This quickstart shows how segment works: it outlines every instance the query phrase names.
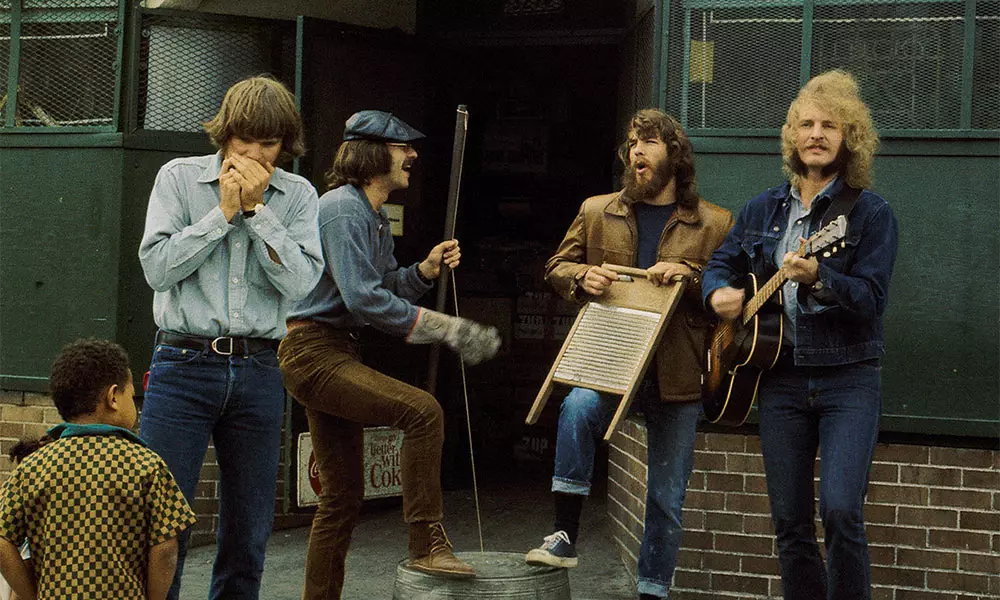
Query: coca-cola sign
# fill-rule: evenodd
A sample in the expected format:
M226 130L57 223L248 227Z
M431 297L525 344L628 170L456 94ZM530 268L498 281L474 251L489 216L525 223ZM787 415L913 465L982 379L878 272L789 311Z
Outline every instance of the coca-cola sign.
M400 455L403 437L402 431L388 427L376 427L364 429L364 465L365 499L398 496L402 494ZM297 503L299 507L317 506L322 489L319 475L319 468L316 462L310 432L299 433L297 460Z

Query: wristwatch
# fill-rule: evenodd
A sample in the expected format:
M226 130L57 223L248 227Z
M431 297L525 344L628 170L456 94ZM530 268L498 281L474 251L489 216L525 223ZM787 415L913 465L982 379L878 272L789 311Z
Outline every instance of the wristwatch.
M256 215L257 212L261 210L265 206L261 203L257 203L252 209L248 210L244 210L242 214L246 218L250 218Z

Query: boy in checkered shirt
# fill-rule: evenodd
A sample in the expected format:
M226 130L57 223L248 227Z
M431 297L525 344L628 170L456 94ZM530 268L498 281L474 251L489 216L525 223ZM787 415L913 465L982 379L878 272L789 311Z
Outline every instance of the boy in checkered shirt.
M0 570L20 599L135 598L164 599L172 580L177 558L177 535L195 522L196 518L163 460L129 430L135 426L137 414L132 376L123 348L105 340L80 340L65 347L54 362L50 379L51 397L65 422L49 430L45 437L51 440L23 459L0 489ZM17 548L26 538L32 554L33 572L25 565Z

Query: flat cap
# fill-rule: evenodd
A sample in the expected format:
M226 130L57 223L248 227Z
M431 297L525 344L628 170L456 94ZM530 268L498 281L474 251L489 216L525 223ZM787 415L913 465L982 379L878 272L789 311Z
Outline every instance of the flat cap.
M393 142L407 142L426 137L423 133L415 129L390 113L376 110L363 110L353 114L345 123L344 141L364 139Z

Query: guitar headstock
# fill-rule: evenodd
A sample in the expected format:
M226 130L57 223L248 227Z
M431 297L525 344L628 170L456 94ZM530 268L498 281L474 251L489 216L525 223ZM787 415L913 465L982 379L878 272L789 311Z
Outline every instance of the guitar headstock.
M847 233L847 219L844 215L840 215L833 221L803 242L798 255L805 257L812 256L821 252L824 257L828 257L832 254L836 253L838 247L837 242L840 242L840 248L844 245L843 241Z

